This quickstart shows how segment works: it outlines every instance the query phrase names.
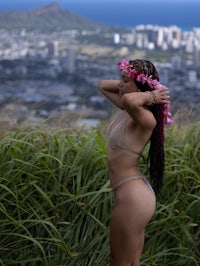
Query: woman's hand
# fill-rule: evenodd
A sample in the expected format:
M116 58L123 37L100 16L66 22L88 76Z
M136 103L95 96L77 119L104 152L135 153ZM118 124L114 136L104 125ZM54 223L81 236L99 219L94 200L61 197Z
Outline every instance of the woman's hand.
M167 88L162 88L164 89L161 89L150 91L145 92L148 93L149 101L147 104L147 105L160 104L165 104L169 103L169 92Z

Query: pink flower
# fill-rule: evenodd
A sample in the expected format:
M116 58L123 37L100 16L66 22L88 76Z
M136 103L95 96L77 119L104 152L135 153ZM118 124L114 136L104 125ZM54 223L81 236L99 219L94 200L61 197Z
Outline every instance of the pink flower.
M127 59L123 59L122 61L118 63L118 65L120 68L121 72L123 72L129 75L130 75L130 68L129 70L130 66L129 61Z
M169 117L171 117L171 113L169 111L171 108L170 104L165 104L164 109L164 123L167 124L172 124L174 121Z
M137 72L136 71L132 71L131 74L131 76L130 76L132 80L135 80L135 77L137 77Z

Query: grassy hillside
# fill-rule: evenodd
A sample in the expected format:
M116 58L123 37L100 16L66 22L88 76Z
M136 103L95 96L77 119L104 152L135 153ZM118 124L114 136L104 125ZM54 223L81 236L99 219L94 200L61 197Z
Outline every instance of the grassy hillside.
M108 265L109 257L109 220L113 205L112 196L109 185L105 153L105 130L103 124L102 127L88 131L80 130L74 131L66 129L53 130L43 127L37 127L14 131L0 131L0 261L0 265L44 265L91 266L96 265L101 266ZM187 126L173 126L166 129L166 176L161 198L158 199L156 212L146 231L146 241L142 259L141 266L158 266L162 265L169 266L173 265L180 266L199 266L200 258L199 248L200 244L200 232L199 228L200 216L200 123ZM146 173L145 165L141 162L142 171Z

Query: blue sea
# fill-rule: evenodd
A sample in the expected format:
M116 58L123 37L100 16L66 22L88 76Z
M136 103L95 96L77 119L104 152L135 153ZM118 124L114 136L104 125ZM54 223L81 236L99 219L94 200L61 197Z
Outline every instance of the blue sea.
M58 0L56 1L63 9L68 10L85 17L93 21L113 25L127 27L133 27L140 24L149 24L165 26L176 25L185 30L189 30L194 27L200 27L200 1L190 0L181 1L175 0L162 1L150 0L142 0L138 1L130 0L106 0L99 1L83 0ZM45 0L1 0L0 5L0 11L17 10L25 10L42 6L52 2L51 1Z

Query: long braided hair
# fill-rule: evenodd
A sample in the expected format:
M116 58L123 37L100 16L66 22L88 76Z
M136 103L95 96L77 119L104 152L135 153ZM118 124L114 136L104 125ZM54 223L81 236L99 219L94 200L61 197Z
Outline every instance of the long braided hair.
M150 107L150 110L153 114L157 122L157 123L152 133L150 141L150 145L148 157L150 165L149 166L150 179L154 190L156 193L160 193L161 188L163 183L164 173L164 165L165 167L164 158L164 120L163 116L164 110L164 106L161 104L157 104ZM159 81L158 73L154 65L148 60L143 60L138 59L129 61L129 64L136 70L140 73L151 77ZM134 80L140 91L150 91L152 90L147 83L142 84L136 80Z

